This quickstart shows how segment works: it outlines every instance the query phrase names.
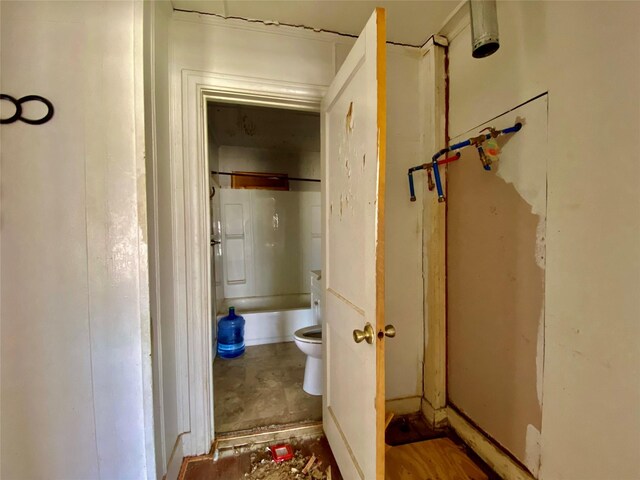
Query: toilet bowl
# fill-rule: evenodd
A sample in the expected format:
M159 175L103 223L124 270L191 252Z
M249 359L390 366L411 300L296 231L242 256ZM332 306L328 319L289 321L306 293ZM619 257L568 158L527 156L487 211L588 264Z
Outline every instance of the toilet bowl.
M307 355L304 378L303 390L309 394L314 395L322 395L323 391L323 375L322 352L322 329L321 325L315 325L297 330L294 334L294 340L299 349Z

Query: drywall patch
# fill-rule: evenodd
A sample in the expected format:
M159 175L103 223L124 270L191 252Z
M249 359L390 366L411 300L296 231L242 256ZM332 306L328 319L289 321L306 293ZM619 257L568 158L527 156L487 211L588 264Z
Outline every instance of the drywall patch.
M540 329L540 318L544 308L544 272L535 261L536 233L540 220L513 186L478 166L477 153L470 149L448 168L448 190L447 233L448 391L450 401L523 463L526 455L526 425L541 426ZM496 412L509 412L508 416Z
M541 435L539 430L533 425L529 424L527 427L526 438L525 465L530 472L537 478L539 473L541 453L540 440Z
M502 154L491 172L484 171L479 164L478 154L473 148L463 149L461 159L448 166L447 246L448 330L448 390L450 402L466 413L478 425L532 470L536 468L539 451L535 432L541 430L543 393L546 229L547 102L545 96L478 127L478 131L488 126L501 130L521 120L524 126L518 133L499 137ZM478 132L469 133L451 140L453 144ZM507 417L495 413L509 411ZM505 379L518 378L516 384Z

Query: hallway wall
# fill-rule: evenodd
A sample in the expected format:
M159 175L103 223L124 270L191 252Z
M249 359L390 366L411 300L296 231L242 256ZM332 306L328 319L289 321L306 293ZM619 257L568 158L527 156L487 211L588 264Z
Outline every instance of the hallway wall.
M172 219L170 215L158 216L156 211L170 211L170 196L164 193L170 188L169 158L169 24L172 13L171 3L167 0L157 0L144 2L145 120L146 170L149 252L149 294L153 337L152 344L154 398L154 417L156 445L156 473L159 480L164 475L174 444L165 442L167 437L174 438L181 432L177 411L177 402L168 400L177 398L177 372L175 365L177 352L173 341L175 328L173 321L174 296L173 285L169 280L173 267L173 252L170 247L172 232Z
M1 275L1 459L0 476L5 479L155 479L154 446L152 410L144 149L142 23L142 2L4 2L0 3L2 56L0 77L2 92L18 97L36 93L49 99L55 107L55 116L45 125L32 125L20 122L0 126L2 210ZM25 106L25 115L36 117L42 112L36 105ZM11 109L2 101L3 118Z
M635 294L640 288L640 190L638 186L640 172L635 143L640 127L640 3L542 2L498 2L501 48L494 56L479 60L471 58L468 16L460 23L448 25L450 72L450 136L454 138L467 132L474 136L481 124L548 90L547 200L544 334L534 360L538 366L535 382L543 404L541 433L533 425L513 424L519 435L526 436L525 456L520 458L535 475L545 480L600 480L604 478L640 479L637 445L640 440L640 343L640 305ZM528 178L522 177L512 183L526 202L531 203L526 189ZM490 383L480 380L473 385L479 394L491 396ZM528 381L520 377L509 377L509 364L495 373L514 383ZM489 435L497 436L490 423L471 416ZM501 409L490 414L509 417L513 412ZM457 397L454 402L466 405L466 398ZM518 136L529 135L526 125ZM471 362L485 362L484 358L473 358ZM488 325L480 324L475 327L481 331Z

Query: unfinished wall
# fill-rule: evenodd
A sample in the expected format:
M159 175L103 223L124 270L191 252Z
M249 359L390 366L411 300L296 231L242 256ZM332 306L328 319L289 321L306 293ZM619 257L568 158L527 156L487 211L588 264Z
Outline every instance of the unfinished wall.
M31 125L20 122L1 126L2 212L1 287L1 477L7 479L60 478L91 479L142 479L155 477L153 439L150 326L149 322L142 83L142 3L129 2L1 2L0 7L2 40L1 75L2 92L18 97L39 93L55 105L55 116L45 125ZM38 116L42 111L32 104L24 114ZM9 112L3 102L3 118Z
M452 143L460 142L488 126L500 129L512 126L519 120L524 126L520 133L498 138L502 153L490 172L484 171L475 148L464 149L461 159L447 166L448 197L447 210L447 315L448 389L449 401L481 427L525 464L538 465L539 450L526 452L531 443L538 443L541 424L541 405L544 303L547 131L547 97L541 97L480 127L474 132L452 139Z
M538 478L600 480L604 478L635 479L640 477L637 447L640 436L640 376L637 368L640 363L640 322L640 306L635 293L640 287L640 216L639 164L633 154L640 125L639 91L640 81L640 3L498 2L501 48L495 55L481 61L471 58L468 19L462 29L450 28L450 135L456 137L548 90L549 118L547 165L548 196L547 211L544 352L542 399L541 461ZM474 386L483 394L488 385L482 383ZM526 448L531 453L539 447L533 443ZM510 417L510 410L494 413ZM518 135L527 136L526 126ZM527 466L535 473L536 464Z

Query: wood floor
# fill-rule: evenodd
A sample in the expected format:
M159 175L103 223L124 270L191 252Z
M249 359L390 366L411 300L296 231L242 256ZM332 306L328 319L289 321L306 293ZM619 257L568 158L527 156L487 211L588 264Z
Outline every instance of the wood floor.
M488 480L488 476L449 438L438 438L389 448L386 454L386 480Z

